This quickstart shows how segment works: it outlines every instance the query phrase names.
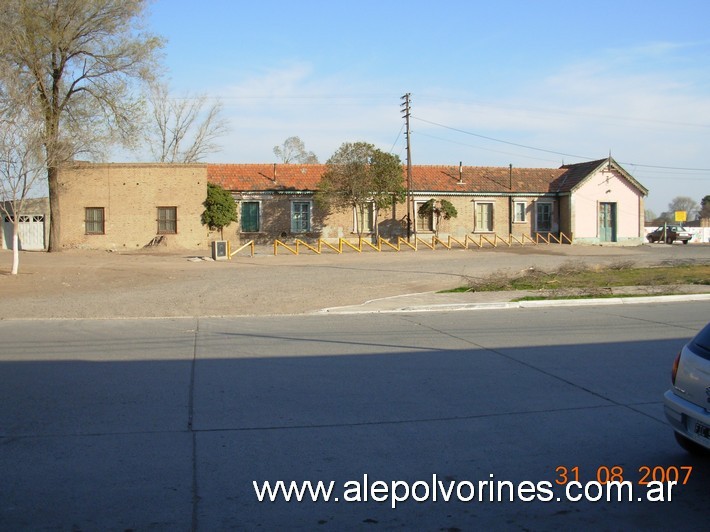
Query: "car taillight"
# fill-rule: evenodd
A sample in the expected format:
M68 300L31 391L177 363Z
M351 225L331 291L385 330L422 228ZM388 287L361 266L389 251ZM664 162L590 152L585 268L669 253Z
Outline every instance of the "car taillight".
M675 385L676 378L680 360L681 356L681 352L679 352L676 357L673 364L672 371L672 384Z

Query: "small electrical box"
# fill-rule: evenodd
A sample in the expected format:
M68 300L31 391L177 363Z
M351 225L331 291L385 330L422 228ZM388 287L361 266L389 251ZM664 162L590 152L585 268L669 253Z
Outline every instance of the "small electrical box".
M229 255L228 248L228 241L212 241L212 257L215 261L220 260L227 260Z

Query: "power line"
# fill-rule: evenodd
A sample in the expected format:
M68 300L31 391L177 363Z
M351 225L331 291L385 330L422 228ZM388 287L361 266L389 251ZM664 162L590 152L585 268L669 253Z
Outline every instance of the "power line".
M463 130L431 121L413 115L414 119L446 129L458 132L464 134L492 141L514 146L536 151L569 157L588 160L590 161L596 158L590 157L582 156L531 146L503 140ZM706 172L710 172L710 168L699 168L679 167L651 165L620 161L620 164L642 168L649 168L667 170L683 171Z
M419 117L413 116L416 120L454 131L468 135L505 144L532 150L544 152L563 156L589 160L594 160L595 158L565 153L526 145L503 140L483 135L470 132L424 119Z
M417 134L419 135L449 143L494 153L497 153L510 156L547 162L551 162L550 158L535 157L530 155L524 155L498 150L483 147L451 140L418 131Z
M393 153L395 147L405 127L405 123L404 125L403 123L396 138L390 150L388 151L391 153Z
M535 107L516 105L507 105L499 103L481 100L457 100L428 95L420 95L421 99L425 98L430 101L437 101L458 104L462 103L487 108L520 111L527 113L547 115L572 116L586 117L596 119L607 119L618 122L624 122L643 123L705 129L710 128L710 124L653 119L649 118L641 117L624 116L616 114L611 115L595 112L567 111L559 109L553 109L541 107Z

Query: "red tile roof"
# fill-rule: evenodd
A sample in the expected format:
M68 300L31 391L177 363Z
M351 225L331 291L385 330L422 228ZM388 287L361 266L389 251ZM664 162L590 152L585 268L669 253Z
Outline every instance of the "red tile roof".
M412 190L420 192L459 193L552 193L569 191L599 167L606 159L565 166L557 169L541 168L479 167L464 166L460 169L458 165L448 166L428 166L416 165L412 167ZM207 164L208 181L231 191L314 191L327 167L323 164L304 165L300 164ZM406 180L406 167L403 171Z
M309 165L293 164L207 164L208 182L217 184L227 190L236 191L309 190L316 190L317 186L326 167L320 164Z
M418 191L443 192L473 192L480 193L513 192L534 193L557 192L552 186L565 171L557 169L492 167L474 167L464 166L460 170L459 166L412 166L412 189Z

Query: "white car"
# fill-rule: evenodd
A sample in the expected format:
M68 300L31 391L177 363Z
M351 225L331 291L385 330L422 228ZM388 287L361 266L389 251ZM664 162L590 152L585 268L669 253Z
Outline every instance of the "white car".
M672 372L672 386L664 395L664 406L665 414L675 432L676 441L686 450L692 453L700 454L710 452L710 322L692 340L685 345L675 359Z

